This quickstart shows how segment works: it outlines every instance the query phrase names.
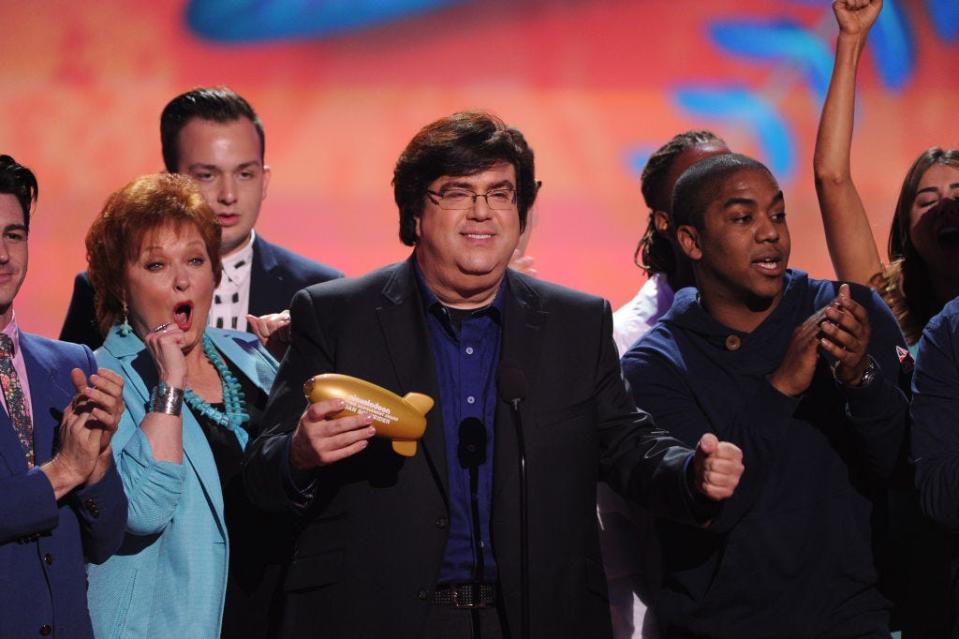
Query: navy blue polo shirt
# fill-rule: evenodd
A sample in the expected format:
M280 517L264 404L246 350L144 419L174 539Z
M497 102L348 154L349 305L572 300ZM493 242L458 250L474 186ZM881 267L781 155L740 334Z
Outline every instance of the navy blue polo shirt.
M438 582L442 584L461 583L474 581L474 540L470 495L469 471L461 466L458 456L459 428L463 420L471 417L481 420L487 433L485 462L480 465L478 475L478 507L484 566L483 581L495 581L497 574L490 541L490 518L493 477L494 424L497 397L496 384L496 370L499 360L502 330L502 312L506 283L505 277L491 306L471 311L460 311L445 307L427 286L417 266L416 273L423 300L427 327L431 340L439 389L444 429L449 489L450 521L449 534Z

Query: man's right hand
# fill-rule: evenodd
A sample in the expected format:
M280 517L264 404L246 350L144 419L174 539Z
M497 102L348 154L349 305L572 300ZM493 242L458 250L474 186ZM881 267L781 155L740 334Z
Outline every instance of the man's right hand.
M782 394L792 397L797 397L806 391L812 382L818 361L818 352L821 324L826 319L824 307L812 315L795 329L783 360L779 367L772 374L769 379L770 383Z
M734 494L744 470L742 449L729 442L722 442L712 433L705 433L698 443L693 460L694 489L712 501L721 501L729 498Z
M875 22L882 8L882 0L836 0L832 5L841 34L856 35L867 33Z
M367 447L370 439L375 433L371 415L354 415L335 418L345 407L343 400L327 400L310 405L302 415L292 437L290 452L290 462L296 470L305 471L334 463L358 453Z
M509 263L509 267L518 272L534 277L536 276L538 271L535 267L535 260L533 257L526 255L520 253L519 249L515 249Z

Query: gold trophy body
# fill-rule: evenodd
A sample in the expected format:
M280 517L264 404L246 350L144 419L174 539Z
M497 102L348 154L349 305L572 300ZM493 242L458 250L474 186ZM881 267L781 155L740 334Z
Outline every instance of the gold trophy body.
M402 397L386 389L361 379L343 374L327 373L314 376L304 384L304 393L310 403L335 399L343 400L347 407L336 417L364 413L372 416L377 436L392 439L392 448L397 454L407 457L415 455L418 441L426 430L426 414L434 405L434 400L425 394L411 392Z

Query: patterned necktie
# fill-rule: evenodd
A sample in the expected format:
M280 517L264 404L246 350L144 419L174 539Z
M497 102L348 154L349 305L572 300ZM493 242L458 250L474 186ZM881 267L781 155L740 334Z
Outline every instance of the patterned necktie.
M10 337L0 332L0 380L6 404L7 411L25 454L28 468L33 468L35 458L33 444L33 428L31 418L27 410L24 394L20 381L13 364L13 343Z

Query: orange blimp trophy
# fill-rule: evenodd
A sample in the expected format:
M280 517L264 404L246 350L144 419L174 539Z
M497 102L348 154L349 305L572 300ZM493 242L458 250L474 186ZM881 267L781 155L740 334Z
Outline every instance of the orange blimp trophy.
M411 392L402 397L386 389L361 379L343 374L327 373L314 376L304 384L304 393L310 403L336 399L342 400L347 406L336 417L365 413L372 417L377 436L392 440L392 448L396 453L405 457L411 457L416 454L418 440L423 436L426 428L426 414L434 405L434 400L425 394Z

